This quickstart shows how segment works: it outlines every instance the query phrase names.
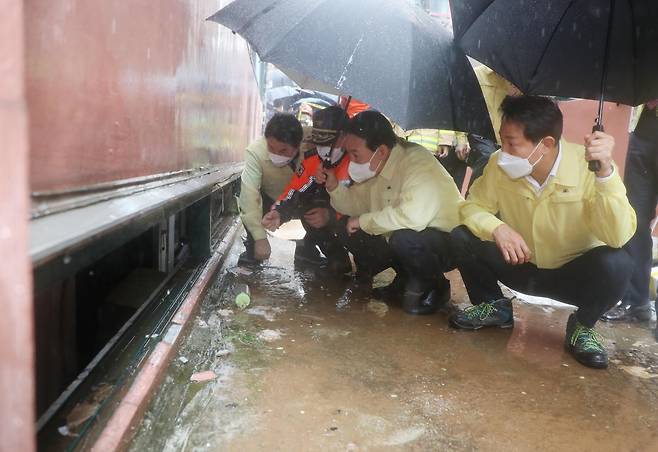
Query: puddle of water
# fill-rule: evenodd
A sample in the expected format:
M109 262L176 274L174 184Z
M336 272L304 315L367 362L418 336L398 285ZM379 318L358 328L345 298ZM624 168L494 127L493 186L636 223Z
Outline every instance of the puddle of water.
M658 450L654 428L658 423L658 379L642 377L643 372L658 373L658 346L646 338L648 330L600 326L610 343L613 363L608 371L590 370L578 364L563 350L564 327L571 309L563 305L515 303L515 328L509 330L456 331L449 328L445 311L429 317L406 316L398 307L359 297L345 290L345 281L337 281L320 272L293 269L294 243L273 240L273 256L268 265L248 277L253 303L247 311L222 312L230 307L226 286L213 289L200 314L209 327L193 329L180 350L190 363L174 362L159 393L130 449L137 451L181 450L338 450ZM453 304L463 304L468 300L457 272L450 273ZM189 375L198 370L213 370L219 378L203 384L190 384ZM216 351L231 349L230 355L216 357ZM239 250L234 250L231 259L236 259ZM219 321L209 321L214 314Z

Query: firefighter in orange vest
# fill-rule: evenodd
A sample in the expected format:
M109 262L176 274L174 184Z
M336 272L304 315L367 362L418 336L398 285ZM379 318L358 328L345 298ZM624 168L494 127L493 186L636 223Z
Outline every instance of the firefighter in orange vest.
M327 259L330 270L337 273L346 273L351 271L351 264L345 247L336 239L333 229L340 216L329 204L329 197L324 186L317 183L315 177L316 172L323 166L334 169L339 180L346 185L350 183L347 169L349 161L341 147L342 141L340 130L348 120L344 110L335 105L315 112L313 116L313 127L310 137L305 141L314 147L304 153L304 158L290 182L272 206L272 210L263 216L262 223L266 229L274 231L282 224L294 218L300 218L311 238L310 243L316 243ZM295 261L316 264L322 263L317 247L297 246L295 253Z

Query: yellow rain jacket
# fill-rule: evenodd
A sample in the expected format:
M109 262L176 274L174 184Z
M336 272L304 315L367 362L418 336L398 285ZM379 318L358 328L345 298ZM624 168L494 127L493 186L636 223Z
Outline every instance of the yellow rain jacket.
M407 140L422 146L434 153L438 152L440 146L450 146L452 147L468 143L466 134L462 132L457 132L449 130L427 129L415 129L406 132L405 135Z
M293 175L293 169L288 165L281 168L274 166L269 157L266 139L262 138L247 146L245 157L245 165L241 177L241 191L239 200L242 222L246 229L251 233L255 240L266 239L266 231L261 224L263 213L261 190L272 199L276 200L290 181Z
M554 269L560 267L591 249L603 245L618 248L624 245L634 234L636 227L636 215L626 196L626 191L616 167L610 179L599 181L593 172L587 169L583 146L562 142L562 156L556 175L538 196L526 178L515 180L510 179L497 164L500 152L493 154L480 178L472 186L468 198L460 209L460 220L481 240L493 241L492 232L504 222L521 235L532 252L531 261L540 268Z
M431 153L421 146L401 141L393 150L379 175L365 182L347 187L340 185L330 194L332 206L338 211L350 216L359 216L361 229L368 234L389 236L394 230L407 229L422 231L429 226L449 233L458 223L458 207L463 200L451 177Z
M504 78L496 73L485 65L479 65L474 70L481 88L495 133L497 142L501 143L499 132L502 120L502 113L500 110L500 106L505 97L508 95L508 91L512 85Z

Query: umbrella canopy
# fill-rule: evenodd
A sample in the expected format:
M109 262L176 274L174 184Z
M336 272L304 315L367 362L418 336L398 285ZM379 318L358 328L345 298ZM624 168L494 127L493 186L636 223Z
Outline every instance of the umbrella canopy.
M603 94L605 100L631 105L636 105L658 97L658 2L654 0L473 0L463 1L451 0L451 5L455 38L467 54L488 66L520 88L524 93L597 99Z
M439 128L471 132L490 137L494 136L485 104L477 80L465 55L453 44L450 34L421 9L404 0L235 0L210 18L244 37L263 60L274 64L302 87L337 94L351 95L368 103L388 116L405 128Z

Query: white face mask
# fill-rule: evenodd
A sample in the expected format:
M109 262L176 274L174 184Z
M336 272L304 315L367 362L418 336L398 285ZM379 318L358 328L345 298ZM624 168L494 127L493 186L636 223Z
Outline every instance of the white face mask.
M359 183L363 182L374 177L377 173L378 168L381 163L381 160L374 171L370 169L370 163L379 150L377 149L373 154L367 163L357 163L350 160L348 167L348 173L350 177L354 182Z
M283 167L290 163L293 160L294 156L292 157L282 156L268 151L269 157L273 164L277 167Z
M331 146L321 146L317 145L316 148L318 154L321 158L321 159L325 160L329 157L331 150Z
M322 160L327 160L331 153L331 163L334 163L339 160L342 155L342 149L335 147L331 150L331 146L316 146L317 153Z
M534 164L530 163L529 159L536 151L541 144L541 140L526 159L512 155L504 151L502 151L497 163L500 168L512 179L517 179L528 176L532 173L534 166L543 158L543 154Z

